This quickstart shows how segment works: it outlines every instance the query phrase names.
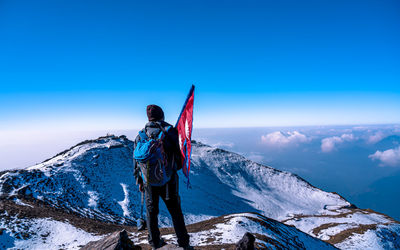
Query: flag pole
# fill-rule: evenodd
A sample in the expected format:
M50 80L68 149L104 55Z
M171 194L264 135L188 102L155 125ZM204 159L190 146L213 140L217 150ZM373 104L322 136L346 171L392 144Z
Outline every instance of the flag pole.
M177 127L182 114L185 108L187 103L195 88L196 87L192 84L191 88L188 95L187 96L187 97L180 113L177 120L175 127Z

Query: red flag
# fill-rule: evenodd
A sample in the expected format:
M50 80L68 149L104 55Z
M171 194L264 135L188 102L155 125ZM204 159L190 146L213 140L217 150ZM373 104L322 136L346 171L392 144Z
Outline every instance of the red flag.
M183 163L182 170L188 180L188 187L189 185L189 174L191 161L190 156L191 158L191 138L193 123L193 114L194 92L194 85L192 85L179 117L175 126L178 132L179 138L179 144L181 152L182 162Z

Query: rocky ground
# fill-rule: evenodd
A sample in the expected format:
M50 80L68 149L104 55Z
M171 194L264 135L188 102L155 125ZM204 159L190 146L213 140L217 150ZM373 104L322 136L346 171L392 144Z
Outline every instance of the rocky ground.
M147 230L138 232L136 227L103 222L96 219L86 218L74 213L70 213L39 201L14 197L0 200L0 213L1 217L0 224L1 232L0 239L5 240L5 235L13 239L9 244L2 242L4 248L23 248L29 245L31 249L39 249L46 246L50 249L64 248L77 249L114 249L118 244L132 247L126 249L151 249L147 242ZM306 249L314 248L325 249L334 249L333 246L301 232L294 227L285 225L279 222L255 213L246 213L242 214L234 214L218 217L188 225L187 228L191 238L192 245L197 249L235 249L236 244L246 232L250 232L256 237L255 248L260 249L270 248L283 249L289 248ZM76 244L70 244L67 238L60 237L60 232L51 227L40 228L31 226L41 219L52 222L69 224L74 230L84 232L86 236L77 237ZM169 227L159 229L167 244L163 249L178 249L173 228ZM18 242L24 242L27 244L18 244ZM86 235L93 236L92 239Z

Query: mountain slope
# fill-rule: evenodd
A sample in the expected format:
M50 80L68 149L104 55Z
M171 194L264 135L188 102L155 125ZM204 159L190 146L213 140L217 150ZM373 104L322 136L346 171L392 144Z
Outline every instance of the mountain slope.
M129 233L129 238L136 244L145 249L150 248L147 242L147 231L137 232L135 227L126 226L106 223L82 217L77 214L67 213L62 209L52 207L37 200L27 200L23 199L13 200L2 199L0 203L0 229L0 249L10 248L15 249L78 249L85 246L89 249L93 249L93 245L109 245L116 242L109 242L109 234L125 230ZM254 213L244 213L221 216L186 226L191 238L191 242L198 249L235 249L235 243L239 241L246 232L251 232L256 238L255 246L259 249L271 248L282 249L289 247L299 249L336 249L331 245L298 230L294 227L288 226L279 222ZM177 245L177 240L172 228L161 228L161 233L167 243Z
M217 192L213 192L217 200L226 200L228 193L236 197L231 199L239 202L240 210L247 209L251 209L264 214L269 217L280 220L292 217L293 214L327 214L332 213L325 208L328 206L338 206L343 207L352 205L337 194L325 192L312 186L301 178L291 173L277 170L251 161L239 155L219 149L207 146L200 143L196 143L192 155L193 162L192 173L192 179L193 191L182 190L184 195L191 195L195 203L195 198L199 196L203 197L207 196L207 192L214 191L206 184L211 182ZM201 206L198 210L204 210ZM227 189L226 193L221 190Z
M96 140L86 141L75 146L42 163L26 169L5 173L0 178L0 196L4 195L9 196L20 195L34 198L64 209L93 218L108 222L134 224L132 220L137 217L138 203L129 201L139 201L139 194L132 178L132 149L133 143L124 137L104 137Z
M389 217L372 211L358 209L343 198L336 194L326 192L314 187L298 176L255 163L239 155L198 143L193 143L191 178L192 189L187 189L184 178L180 178L182 205L187 223L193 223L225 214L248 212L256 212L296 227L306 233L341 247L362 249L353 238L358 236L363 242L377 241L379 247L400 246L396 240L387 237L388 233L399 237L399 224ZM24 198L38 200L77 215L106 222L129 225L135 225L134 220L139 216L140 206L139 194L132 175L132 142L125 137L109 136L83 142L42 163L23 170L17 170L0 174L0 197L7 199ZM160 220L162 225L170 225L169 216L165 207L161 205Z

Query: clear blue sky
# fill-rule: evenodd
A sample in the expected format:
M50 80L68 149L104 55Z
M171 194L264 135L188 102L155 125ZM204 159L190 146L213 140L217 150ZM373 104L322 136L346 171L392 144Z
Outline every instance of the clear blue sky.
M0 130L35 128L55 129L113 129L140 128L145 121L145 105L151 103L160 104L165 110L167 119L174 124L191 83L196 84L195 127L228 127L251 126L379 123L400 123L400 1L205 1L78 1L70 0L28 1L0 0Z

